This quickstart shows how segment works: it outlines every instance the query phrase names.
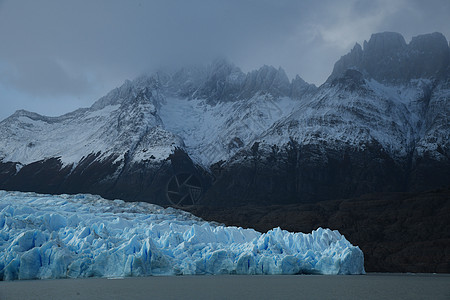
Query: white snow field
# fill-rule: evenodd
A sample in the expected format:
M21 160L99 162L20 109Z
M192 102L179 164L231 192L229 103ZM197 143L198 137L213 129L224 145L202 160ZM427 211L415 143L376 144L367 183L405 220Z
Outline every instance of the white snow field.
M0 280L96 277L115 277L161 275L218 274L364 274L363 254L359 247L351 245L338 231L320 228L309 234L293 233L276 228L266 233L261 233L251 229L224 226L204 221L184 211L138 202L110 201L94 195L45 195L30 193L0 191Z

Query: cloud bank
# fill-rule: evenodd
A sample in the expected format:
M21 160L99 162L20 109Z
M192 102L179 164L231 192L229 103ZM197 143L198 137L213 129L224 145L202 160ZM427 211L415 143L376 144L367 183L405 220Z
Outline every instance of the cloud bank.
M348 51L354 44L370 38L371 33L383 31L398 31L409 41L413 35L438 31L450 38L450 2L446 0L419 1L391 0L298 1L240 0L221 1L217 0L91 1L0 1L0 120L18 109L23 108L45 114L56 115L84 106L88 106L99 97L126 79L131 79L143 72L150 72L162 67L177 67L185 64L206 63L218 56L224 56L247 72L264 64L283 67L291 78L298 74L308 82L322 84L331 72L334 62Z

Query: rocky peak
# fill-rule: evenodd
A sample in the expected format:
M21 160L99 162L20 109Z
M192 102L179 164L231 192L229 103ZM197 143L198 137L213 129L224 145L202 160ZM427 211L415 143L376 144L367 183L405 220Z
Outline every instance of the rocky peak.
M347 54L341 57L342 58L335 63L333 72L331 76L330 77L336 78L340 76L340 74L343 74L347 69L356 68L361 65L363 58L363 52L362 48L360 44L356 43L352 50Z
M133 89L133 85L131 81L130 80L126 80L121 86L116 88L112 90L106 95L102 97L94 103L91 107L92 109L96 110L101 109L109 105L113 105L120 104L125 100L129 98L132 94Z
M370 39L368 42L364 41L364 49L365 55L370 56L387 56L392 55L396 53L405 49L407 45L402 35L398 33L394 32L384 32L372 34Z
M416 50L423 53L435 54L439 54L448 53L449 47L446 39L443 34L438 32L433 33L420 35L412 38L412 39L409 45L412 50Z
M195 95L195 98L204 98L213 103L220 101L232 101L240 99L247 99L252 97L258 93L269 93L275 97L290 96L291 92L291 84L288 77L283 69L265 65L257 70L245 74L237 67L222 58L214 61L208 68L206 81Z
M276 71L273 78L272 83L272 89L276 89L281 95L283 94L287 94L289 90L289 86L290 84L289 79L284 70L280 66Z
M126 102L126 104L121 106L120 113L118 117L118 122L123 128L124 125L129 126L129 124L135 124L134 126L139 127L146 123L150 127L160 125L162 124L162 122L157 114L156 108L153 99L152 91L147 87L141 89L136 91L134 96Z
M394 32L384 32L373 34L368 42L364 41L364 46L361 61L355 68L380 82L403 79L404 75L404 69L408 63L405 56L407 45L402 35Z
M0 124L6 124L14 122L22 122L20 118L25 118L34 121L41 121L50 124L59 122L72 119L87 111L87 108L80 108L76 110L63 115L54 117L50 116L47 116L21 109L14 112L14 114L3 120L0 120Z
M175 94L182 97L191 97L199 89L202 84L206 79L206 69L201 66L192 66L190 67L184 67L179 70L172 75L171 80L169 84L169 89Z
M305 94L314 93L317 89L317 88L314 84L310 84L306 82L298 75L296 75L296 77L292 80L291 84L291 88L290 95L293 98L298 99L302 98Z
M46 118L51 119L51 117L46 117L39 114L22 109L19 110L16 110L13 114L6 118L2 120L0 120L0 125L3 126L9 126L9 124L15 123L19 123L21 122L21 118L27 118L34 121L42 121L47 122Z
M144 101L149 101L153 91L161 88L161 83L158 74L153 75L155 76L150 76L144 75L139 77L132 81L126 80L121 86L110 91L107 95L102 97L94 103L91 107L92 110L98 110L103 108L109 105L121 105L125 103L130 102L136 101L136 99L141 100L145 97Z
M395 83L407 82L412 79L442 77L448 69L450 58L450 50L446 38L440 33L434 33L422 35L413 38L408 45L401 34L392 32L384 32L382 33L373 34L368 42L364 41L364 46L362 49L358 44L346 55L342 56L340 60L336 62L332 73L327 82L331 82L342 75L348 69L354 69L358 70L368 78L372 78L380 82Z
M196 98L204 98L213 103L220 101L229 101L236 100L245 77L244 73L236 66L225 59L221 58L213 61L213 63L207 67L207 76L205 81L200 88L198 93L193 96Z
M216 58L208 67L208 79L216 78L219 79L224 79L231 75L232 74L241 74L242 72L238 67L224 58Z
M413 59L414 63L411 67L409 76L414 77L424 76L429 77L440 77L445 76L445 73L448 69L450 62L450 50L446 38L440 33L435 32L435 33L421 35L413 38L409 46L409 56Z
M288 78L285 72L281 67L277 69L275 67L265 65L257 70L248 73L246 77L244 86L240 98L249 98L258 93L269 93L276 97L281 96L288 96L290 92L290 83Z
M43 118L43 116L34 112L32 112L22 109L18 110L16 110L10 117L10 118L27 117L34 120L39 120Z
M153 99L161 93L191 99L206 99L209 104L226 101L235 101L241 99L248 99L258 94L268 93L275 97L287 97L300 98L307 92L311 93L316 90L317 86L307 83L298 76L291 83L284 69L266 65L258 69L245 74L237 66L222 58L215 60L207 66L190 66L182 68L173 73L158 72L152 75L141 76L132 81L126 80L123 85L113 90L93 104L91 109L101 109L109 105L120 105L133 99L143 90L147 89L148 99L152 100L157 107L160 99Z

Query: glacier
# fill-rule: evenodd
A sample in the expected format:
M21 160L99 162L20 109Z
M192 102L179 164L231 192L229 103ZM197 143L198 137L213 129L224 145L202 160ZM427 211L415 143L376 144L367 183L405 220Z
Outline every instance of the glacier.
M165 275L224 274L365 274L363 252L348 241L336 230L318 228L309 234L290 232L276 228L264 234L254 230L222 225L214 222L207 222L187 212L172 208L166 208L143 202L126 202L119 200L106 200L99 196L83 194L73 195L46 195L31 193L0 191L0 280L100 277L113 277Z

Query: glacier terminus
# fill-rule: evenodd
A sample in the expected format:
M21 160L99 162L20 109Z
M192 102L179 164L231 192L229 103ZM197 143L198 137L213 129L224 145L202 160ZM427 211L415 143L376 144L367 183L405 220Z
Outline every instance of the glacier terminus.
M215 223L208 223L184 211L141 202L126 202L119 200L106 200L98 196L86 195L61 195L57 196L27 193L0 191L0 278L4 280L26 279L144 276L155 275L234 274L364 274L363 252L348 242L339 232L320 228L309 234L293 233L276 228L266 233L235 227L228 227Z

